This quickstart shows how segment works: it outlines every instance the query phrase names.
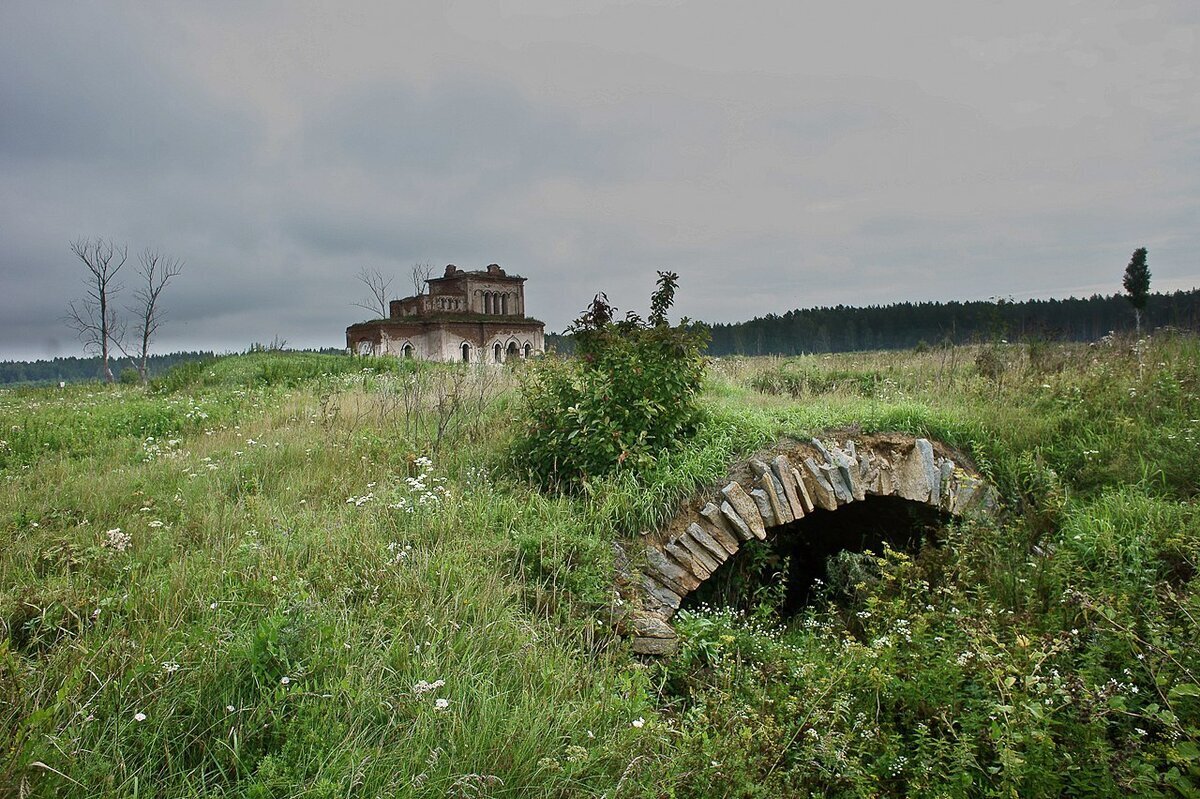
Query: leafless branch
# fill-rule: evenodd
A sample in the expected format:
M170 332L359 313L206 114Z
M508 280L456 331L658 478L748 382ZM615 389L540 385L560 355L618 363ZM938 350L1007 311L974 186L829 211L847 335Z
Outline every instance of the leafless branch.
M106 382L113 382L113 376L110 366L110 346L120 334L120 330L113 301L120 288L115 278L127 259L127 247L116 245L112 240L81 238L70 242L71 251L84 265L87 271L84 277L86 289L84 298L69 304L65 320L76 332L86 351L100 355L102 374Z
M427 262L422 263L414 263L411 272L411 277L414 288L414 295L419 296L423 294L427 291L427 280L433 275L433 265Z
M184 263L180 260L166 255L156 250L146 249L139 256L139 286L134 293L135 305L128 308L137 323L141 346L136 368L143 383L148 380L148 354L149 346L165 317L159 303L160 297L170 280L181 273Z
M388 291L393 278L387 278L376 268L368 269L364 267L359 270L355 278L366 287L369 293L369 299L365 302L357 302L353 304L372 313L377 313L379 318L388 318Z

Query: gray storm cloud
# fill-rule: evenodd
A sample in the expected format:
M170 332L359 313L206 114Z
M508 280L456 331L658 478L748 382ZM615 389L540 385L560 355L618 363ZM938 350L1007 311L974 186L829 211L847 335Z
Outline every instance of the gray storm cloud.
M338 346L362 293L352 277L363 266L393 273L403 294L411 263L501 264L528 277L529 311L559 330L601 289L621 307L642 310L657 268L681 273L678 313L723 322L811 305L1113 292L1132 249L1149 246L1155 289L1200 284L1200 40L1200 19L1193 3L1085 4L1066 2L876 4L874 10L795 4L593 2L508 4L206 4L187 7L8 5L0 21L0 358L79 353L60 316L82 289L68 240L93 235L163 249L188 263L164 300L170 316L158 348L238 349L278 335L299 346Z

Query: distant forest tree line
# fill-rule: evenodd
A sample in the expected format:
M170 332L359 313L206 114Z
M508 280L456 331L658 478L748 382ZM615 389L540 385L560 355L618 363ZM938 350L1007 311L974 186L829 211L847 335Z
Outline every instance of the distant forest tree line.
M101 379L100 357L76 357L72 356L27 362L17 361L0 361L0 384L39 384L65 382L76 382ZM147 356L147 366L150 377L158 376L180 362L215 358L215 353L211 351L196 351ZM132 365L125 364L125 370L133 372L133 380L139 378ZM114 359L113 364L121 375L122 361Z
M22 361L0 361L0 385L10 386L55 384L61 382L70 383L102 379L100 357L76 357L72 356L26 362ZM183 351L147 357L148 373L151 378L161 375L179 363L214 359L220 354L213 351ZM119 367L117 371L121 382L138 382L139 376L133 366L126 359L112 361L113 367ZM333 348L293 350L289 348L285 351L316 352L324 354L345 354L345 348ZM247 352L273 350L271 345L253 344ZM283 347L273 347L282 351Z
M1015 340L1092 341L1112 332L1134 331L1136 318L1125 295L1045 300L901 303L862 307L839 306L792 310L781 315L771 314L740 323L712 324L708 355L784 355L888 349L905 349L923 345L961 344L1002 339ZM1141 319L1151 329L1164 326L1200 330L1200 289L1147 295ZM548 334L546 344L562 354L573 350L570 335Z
M902 303L858 308L845 306L793 310L781 315L772 314L741 323L712 325L708 355L786 355L878 349L905 349L922 345L959 344L1000 339L1028 339L1085 341L1096 340L1111 332L1133 331L1136 323L1127 298L1122 294L1053 300ZM0 362L0 385L90 381L100 376L99 358L60 357L52 360ZM1150 329L1167 326L1200 331L1200 288L1166 294L1149 294L1140 316ZM216 357L211 350L148 356L148 368L152 378L180 362ZM546 336L548 348L567 355L574 351L571 336L551 333ZM335 347L320 352L344 352Z

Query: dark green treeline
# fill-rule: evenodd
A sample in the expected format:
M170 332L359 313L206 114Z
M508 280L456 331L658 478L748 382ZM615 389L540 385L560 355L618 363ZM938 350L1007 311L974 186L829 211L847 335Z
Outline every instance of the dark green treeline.
M781 315L773 314L741 323L711 325L710 355L790 355L806 353L909 348L922 344L967 343L999 339L1020 340L1030 339L1091 341L1113 332L1133 331L1135 322L1132 308L1123 295L1095 296L1085 299L1005 301L903 303L858 308L843 306L793 310ZM1143 320L1145 330L1166 326L1200 330L1200 289L1150 295Z

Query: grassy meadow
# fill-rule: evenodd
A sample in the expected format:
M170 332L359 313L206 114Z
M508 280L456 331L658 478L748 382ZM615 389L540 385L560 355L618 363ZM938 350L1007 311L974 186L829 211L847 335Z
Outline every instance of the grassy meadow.
M1200 796L1200 596L1195 579L1200 550L1200 339L1162 333L1085 345L1026 343L791 358L717 359L707 365L700 424L689 444L637 472L618 472L568 496L541 492L513 466L512 448L525 429L519 369L477 369L377 359L265 352L183 365L148 387L91 385L0 391L0 796L157 797L369 797ZM996 519L949 525L922 549L840 558L818 600L793 613L781 604L784 548L748 547L728 606L691 605L677 617L682 651L670 660L639 660L614 633L613 546L667 521L683 498L721 478L735 461L783 439L840 430L901 431L939 439L967 453L1005 498Z

